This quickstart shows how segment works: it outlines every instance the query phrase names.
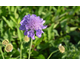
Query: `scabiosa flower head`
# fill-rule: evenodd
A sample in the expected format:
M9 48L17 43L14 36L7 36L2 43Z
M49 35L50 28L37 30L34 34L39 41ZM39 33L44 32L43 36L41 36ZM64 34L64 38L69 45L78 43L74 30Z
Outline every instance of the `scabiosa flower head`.
M27 36L32 38L34 41L35 37L35 33L34 33L36 30L36 35L40 38L42 33L45 33L41 30L46 28L48 27L43 25L45 22L45 20L44 20L38 16L38 18L36 15L32 14L33 15L27 14L29 15L25 15L20 23L21 25L19 29L21 30L25 30L24 35L28 35Z

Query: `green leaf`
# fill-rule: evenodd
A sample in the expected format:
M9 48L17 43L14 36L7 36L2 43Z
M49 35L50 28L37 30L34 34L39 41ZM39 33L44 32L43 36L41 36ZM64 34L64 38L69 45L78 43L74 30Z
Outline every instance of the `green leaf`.
M15 7L13 6L11 6L11 11L14 12Z
M39 9L38 13L39 13L40 16L44 8L44 6L41 6Z
M10 17L15 24L17 24L15 18L14 19L11 15Z
M22 36L20 29L19 31L19 28L17 28L17 32L20 42L22 39L21 35Z
M3 36L3 29L4 31L3 26L3 19L0 24L0 26L1 36Z
M11 29L13 29L11 24L3 15L2 17L3 19Z
M73 31L77 29L77 27L70 27L70 31Z
M59 36L58 31L54 29L53 31L55 36Z
M38 36L34 42L35 44L34 48L41 43L42 39L43 41L43 36L40 38L38 38Z
M58 10L53 6L53 10L56 11Z
M46 13L46 14L43 18L43 19L51 15L51 12L50 12Z
M38 59L45 59L44 55L40 54L37 58Z

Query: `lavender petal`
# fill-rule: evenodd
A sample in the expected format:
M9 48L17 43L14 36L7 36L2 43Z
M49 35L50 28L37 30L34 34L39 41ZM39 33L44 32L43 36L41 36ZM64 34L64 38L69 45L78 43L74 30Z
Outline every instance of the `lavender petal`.
M40 38L42 33L45 33L41 30L39 29L37 30L36 31L36 35Z
M21 30L26 30L24 25L22 25L18 28Z

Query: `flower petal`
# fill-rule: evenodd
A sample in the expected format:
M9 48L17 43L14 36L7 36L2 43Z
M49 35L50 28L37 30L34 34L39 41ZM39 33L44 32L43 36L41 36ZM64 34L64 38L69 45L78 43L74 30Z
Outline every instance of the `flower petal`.
M24 35L27 35L27 31L28 33L27 29L24 33Z
M36 35L40 38L42 33L45 33L41 30L39 29L37 30L36 31Z
M25 28L28 29L29 29L29 27L26 23Z
M25 19L29 19L30 18L30 14L26 15L22 18Z
M34 15L33 13L32 15L36 17L35 13Z
M47 28L47 24L46 26L43 26L42 29L43 29Z
M42 23L43 25L45 22L45 20L43 20Z
M20 24L23 25L27 24L27 20L28 22L30 18L30 14L26 15L23 17L23 20L21 20Z
M22 25L23 25L27 24L27 20L25 19L24 19L19 23Z
M25 26L23 25L21 25L19 29L22 30L26 30Z
M30 36L34 41L35 37L34 30L30 30L30 32L29 30L27 34L29 38Z
M21 20L20 24L22 25L24 21L25 20Z

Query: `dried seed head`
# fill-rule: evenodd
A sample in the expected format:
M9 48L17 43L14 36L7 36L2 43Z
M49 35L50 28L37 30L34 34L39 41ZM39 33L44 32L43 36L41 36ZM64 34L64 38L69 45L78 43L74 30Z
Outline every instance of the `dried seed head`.
M59 47L58 47L60 52L63 53L65 52L65 47L60 44Z
M27 36L25 36L24 39L25 42L29 42L30 38Z
M4 45L6 45L10 42L6 39L2 41L3 46Z
M13 49L13 45L11 44L7 44L5 48L6 52L11 52Z

